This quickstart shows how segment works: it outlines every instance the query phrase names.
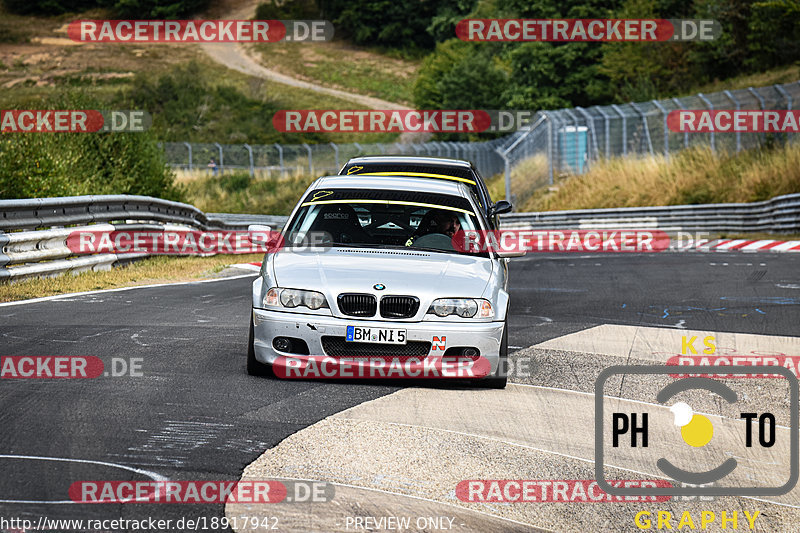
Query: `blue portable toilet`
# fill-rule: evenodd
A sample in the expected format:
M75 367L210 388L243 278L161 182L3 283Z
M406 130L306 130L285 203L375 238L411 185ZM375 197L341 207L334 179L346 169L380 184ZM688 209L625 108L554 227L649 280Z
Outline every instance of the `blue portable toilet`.
M559 140L559 145L561 153L561 169L568 170L576 174L582 174L586 169L588 156L587 152L588 134L588 128L585 126L565 126L558 130Z

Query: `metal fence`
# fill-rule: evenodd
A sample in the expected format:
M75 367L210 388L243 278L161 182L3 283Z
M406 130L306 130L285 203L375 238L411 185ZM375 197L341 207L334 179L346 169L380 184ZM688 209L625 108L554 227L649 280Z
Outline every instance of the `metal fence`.
M297 173L313 175L336 174L350 158L366 155L416 155L471 160L486 175L493 175L503 170L503 159L495 149L503 144L503 138L487 142L470 142L384 143L332 143L321 144L225 145L217 143L163 143L167 161L173 167L188 170L203 170L209 173L227 173L233 171L249 171L252 176L257 171L275 177ZM208 165L213 158L216 170Z
M580 174L586 172L594 162L606 158L636 154L662 155L669 158L671 154L692 146L706 145L716 152L736 152L763 144L770 134L738 132L708 133L673 132L668 126L667 116L673 110L789 110L800 109L800 81L788 84L696 95L687 97L617 105L544 111L536 114L541 121L536 128L515 135L520 144L507 154L513 163L528 157L523 147L530 145L545 147L548 158L550 184L555 174ZM798 137L795 133L771 134L780 143Z
M473 162L485 177L505 172L507 198L511 197L511 171L522 162L536 155L546 156L547 164L540 175L525 178L552 184L556 175L585 173L599 159L637 154L670 155L691 146L706 145L715 151L739 151L763 144L769 136L763 133L678 133L668 129L667 120L670 111L682 109L699 110L800 110L800 81L787 84L713 93L646 102L536 112L524 128L505 137L486 142L375 143L272 145L235 145L188 143L164 143L167 161L172 166L189 170L206 169L210 174L209 161L213 158L219 172L248 169L252 176L258 170L274 177L296 172L313 175L336 173L349 158L362 155L401 154L465 159ZM777 142L785 142L798 134L770 134Z

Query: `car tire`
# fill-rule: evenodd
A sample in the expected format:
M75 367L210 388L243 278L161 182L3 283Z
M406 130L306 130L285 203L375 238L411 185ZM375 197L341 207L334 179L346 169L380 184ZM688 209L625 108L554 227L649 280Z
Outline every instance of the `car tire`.
M248 375L255 376L272 376L273 374L271 365L264 364L258 361L255 356L254 343L254 325L251 311L249 322L248 350L246 367Z
M498 389L502 389L506 388L508 376L508 325L506 320L504 326L499 355L499 361L497 371L493 374L479 381L479 386L485 388Z

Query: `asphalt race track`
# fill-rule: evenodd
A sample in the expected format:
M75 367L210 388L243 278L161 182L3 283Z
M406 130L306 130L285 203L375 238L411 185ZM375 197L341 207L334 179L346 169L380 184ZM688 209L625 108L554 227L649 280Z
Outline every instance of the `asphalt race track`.
M453 530L636 531L632 520L638 504L595 504L588 518L579 504L462 505L452 497L455 479L584 479L592 476L591 458L584 457L585 447L566 420L582 425L593 404L580 395L592 392L598 371L611 364L663 362L628 345L644 340L648 353L679 353L681 331L717 333L741 348L749 343L800 351L800 254L726 253L531 255L511 261L511 311L509 341L514 360L525 357L533 362L527 375L513 375L506 391L474 390L459 384L404 387L400 384L287 381L249 377L244 371L251 281L255 274L205 282L111 291L0 306L0 355L90 355L102 358L108 369L112 358L140 359L141 374L81 380L11 379L0 380L0 472L0 516L64 518L172 518L230 515L239 511L218 505L116 504L79 505L65 502L70 483L82 480L168 479L173 480L237 480L247 466L253 476L321 479L337 483L337 496L351 514L371 509L377 514L450 515L457 518ZM726 508L761 509L763 531L776 531L797 523L798 494L795 490L778 502L730 498ZM304 510L288 505L257 511L279 517L278 531L353 531L321 511L315 523L303 521ZM618 394L630 402L645 401L643 390L633 383ZM428 445L448 452L417 466L415 461ZM380 455L393 444L402 443L402 455ZM479 415L452 414L467 404ZM349 446L351 466L341 448ZM771 396L764 390L749 397ZM486 465L502 464L495 473ZM594 327L589 339L581 334Z

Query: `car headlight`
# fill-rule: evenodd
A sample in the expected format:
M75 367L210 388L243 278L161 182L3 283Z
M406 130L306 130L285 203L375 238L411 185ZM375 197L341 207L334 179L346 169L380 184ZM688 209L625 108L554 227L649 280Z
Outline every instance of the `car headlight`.
M304 306L312 310L329 307L326 298L322 292L296 289L286 289L275 287L269 289L265 295L263 302L265 307L278 307L295 308L299 306Z
M463 318L492 318L494 314L492 306L488 300L482 299L454 298L435 299L427 311L440 317L444 317L452 315L456 315Z

